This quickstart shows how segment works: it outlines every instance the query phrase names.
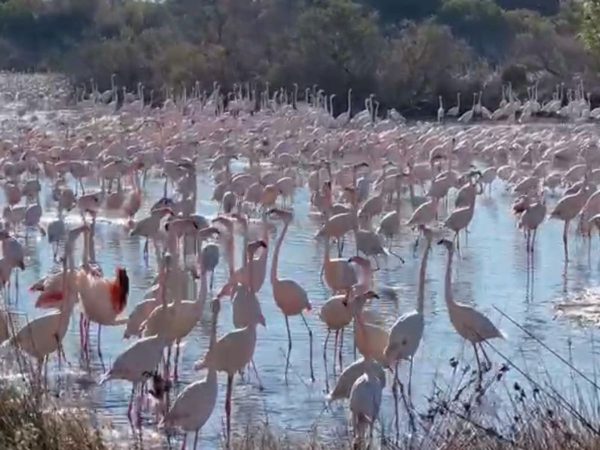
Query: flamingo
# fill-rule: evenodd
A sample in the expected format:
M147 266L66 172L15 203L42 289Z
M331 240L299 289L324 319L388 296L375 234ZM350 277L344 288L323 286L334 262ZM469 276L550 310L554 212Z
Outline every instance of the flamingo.
M308 331L310 347L310 364L311 380L315 381L313 366L312 348L313 336L312 332L303 314L304 309L310 311L312 307L306 292L296 281L289 279L278 279L278 269L279 253L288 228L293 218L292 213L278 209L270 209L269 214L273 217L283 221L284 225L278 240L272 257L271 270L271 281L273 292L273 297L277 305L284 315L286 325L288 340L288 350L286 359L285 376L287 383L287 374L289 366L289 361L292 348L292 342L289 324L289 316L300 315Z
M162 332L170 343L176 340L175 369L175 378L177 378L177 373L179 354L181 340L188 336L194 327L202 318L207 295L207 280L206 271L201 268L200 273L200 286L198 298L194 301L176 300L165 308L161 306L157 307L148 317L145 323L141 326L144 330L144 336L156 334L163 328ZM259 311L263 326L265 324L259 305Z
M379 377L378 371L371 366L367 365L363 374L357 378L352 387L350 393L350 409L352 413L352 419L355 438L355 447L359 448L364 439L365 431L368 426L371 440L373 435L374 424L378 417L382 399L383 385Z
M377 362L371 359L361 357L344 369L340 374L333 389L327 394L326 398L329 403L337 400L349 398L352 387L359 376L366 372L367 368L370 367L375 371L377 371L381 384L385 387L386 377L383 367Z
M160 333L156 335L142 338L133 343L116 357L111 368L101 377L99 384L101 385L109 381L118 379L132 382L132 389L128 409L128 418L132 422L132 412L134 399L138 385L146 380L149 374L154 373L163 356L163 352L168 343L163 334ZM167 308L166 297L166 282L168 278L168 269L172 267L170 259L173 257L168 253L163 257L166 263L164 263L159 276L159 283L161 288L159 293L163 307Z
M564 221L563 236L563 242L565 257L565 261L568 261L568 229L570 221L577 216L584 206L587 199L588 191L587 183L585 181L576 192L563 196L556 205L550 215L551 218L556 218Z
M482 369L478 349L478 345L481 350L488 364L492 364L491 363L482 345L485 341L496 338L505 338L504 333L495 326L485 315L468 305L456 302L453 298L451 281L452 263L454 252L454 244L445 238L437 242L448 250L448 259L445 277L445 299L451 322L457 333L464 339L468 341L472 344L474 350L478 368L479 380L482 381Z
M226 439L227 445L229 445L231 433L231 404L234 375L248 365L251 361L253 357L255 349L257 336L256 333L256 324L250 324L243 328L234 330L221 337L208 351L202 360L198 361L194 366L197 371L206 368L210 370L226 372L228 376L225 408L226 412ZM218 298L214 301L220 301Z
M81 273L79 277L79 291L83 312L88 322L94 322L98 324L98 340L97 344L99 356L101 354L101 330L102 326L115 326L124 324L127 320L117 318L124 310L127 304L127 299L129 292L129 278L126 269L118 266L115 271L115 279L109 279L100 277L92 273ZM88 337L86 332L85 345L85 349L87 350Z
M82 233L90 230L86 224L70 231L66 242L63 263L62 290L44 299L53 303L56 299L63 300L58 311L50 313L35 319L27 324L8 340L4 342L3 347L15 347L30 355L38 361L38 375L41 376L42 367L48 356L58 350L59 358L63 354L62 343L67 331L71 314L77 299L77 281L73 275L75 268L73 252L75 242Z
M199 431L205 424L212 414L216 405L218 393L217 373L215 369L209 367L206 377L190 384L179 394L162 420L162 424L167 427L180 427L185 433L182 449L186 447L187 434L191 432L195 433L194 443L193 448L196 449ZM213 316L212 330L210 339L209 348L212 348L215 344L217 323L220 305L219 301L212 302ZM206 276L204 273L204 283L206 286Z
M431 249L433 234L427 227L421 227L426 240L426 245L424 250L419 273L419 278L417 296L417 305L416 309L399 317L390 329L388 343L384 350L384 355L386 363L391 366L392 364L396 365L395 371L397 375L399 361L404 360L409 360L410 364L408 389L410 397L413 360L422 338L424 327L424 316L423 312L424 302L424 288L428 256Z
M355 336L356 346L360 353L366 358L371 358L381 363L385 363L384 350L389 341L389 335L387 331L373 324L366 322L363 316L363 309L367 300L372 299L378 299L379 297L374 291L369 291L356 296L352 302L353 314L355 325Z

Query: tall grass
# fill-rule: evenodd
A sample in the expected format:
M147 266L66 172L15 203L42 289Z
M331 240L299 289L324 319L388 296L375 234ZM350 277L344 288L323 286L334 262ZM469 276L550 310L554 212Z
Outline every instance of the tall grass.
M60 398L53 398L49 393L47 387L47 379L41 377L41 373L19 349L15 349L14 360L23 381L7 380L0 381L0 449L17 449L72 450L103 450L107 447L99 430L92 425L93 417L84 410L77 408L66 409ZM14 335L19 325L13 314L7 316L10 333Z
M600 450L600 388L595 376L582 373L570 361L547 347L543 342L537 341L541 350L551 353L565 368L560 371L562 379L555 379L550 371L534 376L525 363L521 366L490 345L490 349L496 353L495 361L504 361L488 369L481 380L469 362L452 358L445 376L435 376L427 399L415 399L416 406L408 412L401 409L398 420L386 410L381 415L373 442L354 442L349 427L335 430L320 428L317 424L305 434L291 433L258 420L235 432L230 448L234 450L352 450L366 448L390 450L400 449L437 450L493 450L516 449L539 450ZM23 384L0 380L0 449L99 450L110 448L112 444L94 424L94 417L81 409L65 409L60 398L54 398L49 394L45 380L22 353L17 350L16 360L20 373L25 375ZM213 414L221 414L218 406Z
M80 410L66 410L55 404L40 392L35 392L30 389L22 390L3 383L0 386L0 449L83 450L81 449L100 450L107 448L103 442L100 432L91 426L90 417L84 412Z

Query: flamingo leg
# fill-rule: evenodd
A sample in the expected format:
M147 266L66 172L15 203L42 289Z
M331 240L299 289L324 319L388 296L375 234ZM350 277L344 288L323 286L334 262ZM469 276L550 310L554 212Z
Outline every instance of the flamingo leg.
M180 351L180 340L177 340L176 345L175 357L174 366L174 381L177 381L178 377L178 363Z
M164 376L166 381L170 380L170 363L171 359L172 345L169 345L168 348L167 353L167 357L165 363L165 368L164 372L165 374Z
M340 371L344 370L343 369L343 354L342 352L343 346L344 328L342 328L340 334L339 354L339 361Z
M91 324L89 318L85 317L85 324L84 331L86 350L86 354L89 354L90 336L90 328Z
M262 381L260 377L255 363L254 358L252 358L251 361L251 365L256 377L259 384L259 390L262 391L264 390L264 385L263 387Z
M409 423L411 430L415 430L414 418L410 407L405 394L404 387L398 376L398 362L394 374L394 383L397 383L400 389L402 400L409 417Z
M480 385L482 381L482 375L483 377L482 371L481 364L479 356L477 349L477 347L475 343L472 343L475 354L478 370L478 376Z
M566 220L564 225L563 234L563 243L565 255L565 260L568 261L568 240L567 236L569 224L569 220Z
M197 446L198 439L199 435L199 430L196 430L194 438L193 449L194 450L196 450Z
M186 449L187 437L187 433L184 433L184 438L182 443L181 450L185 450Z
M132 383L132 389L128 406L128 409L127 416L131 424L133 423L132 418L133 403L135 394L136 383Z
M328 341L330 337L331 331L332 330L328 328L326 336L323 347L323 358L325 366L326 369L327 365L327 356L326 358L327 347Z
M227 383L227 388L225 408L226 412L226 430L227 434L226 439L226 445L228 449L230 442L231 426L231 399L232 395L233 379L234 375L229 373Z
M328 328L328 331L324 342L323 351L323 358L325 375L326 391L327 392L329 392L328 376L327 359L326 354L328 341L331 333L331 329ZM334 373L335 371L335 348L334 350ZM337 335L336 333L336 337L337 339Z
M412 381L413 361L413 357L410 358L409 366L409 370L408 389L408 394L409 400L411 403L412 405L412 393L411 389Z
M15 301L18 302L19 298L19 271L15 271Z
M396 382L396 376L392 384L392 392L394 400L394 421L396 437L396 442L400 441L399 440L399 419L398 396L398 385ZM397 373L399 364L397 362L393 373Z
M286 358L285 375L285 380L287 384L287 376L289 365L290 356L292 348L292 342L288 316L284 314L286 326L288 339L288 350Z
M486 361L486 371L490 370L492 366L491 360L487 354L483 345L483 343L480 343L479 346L483 354Z
M315 380L313 364L313 333L306 320L303 314L301 313L300 315L308 331L309 337L310 352L309 357L310 363L311 381L314 382Z
M101 342L101 330L102 328L101 324L98 324L98 332L97 349L98 355L100 359L102 359Z

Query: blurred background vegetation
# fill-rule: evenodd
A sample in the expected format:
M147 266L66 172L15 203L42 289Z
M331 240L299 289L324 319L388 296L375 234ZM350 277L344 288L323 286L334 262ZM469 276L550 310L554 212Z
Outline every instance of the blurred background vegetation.
M357 107L372 92L385 105L413 115L428 114L437 109L440 94L447 108L455 104L457 91L469 100L473 92L483 91L484 104L498 105L502 83L511 82L514 90L524 97L528 87L537 82L541 98L550 98L558 83L572 86L582 80L594 103L600 101L600 0L193 0L134 1L130 0L0 0L0 69L61 71L69 75L81 90L85 84L88 93L93 80L99 90L109 89L113 72L119 85L135 91L138 81L145 85L145 96L159 100L168 89L188 90L197 83L209 90L215 80L228 90L237 82L249 82L258 89L283 86L289 89L296 83L301 87L316 85L335 95L336 110L346 109L346 90L352 86Z

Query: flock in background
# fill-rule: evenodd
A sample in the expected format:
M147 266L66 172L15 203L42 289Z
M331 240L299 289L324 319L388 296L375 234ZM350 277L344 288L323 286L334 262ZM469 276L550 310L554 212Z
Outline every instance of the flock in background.
M78 321L82 355L90 355L90 333L95 330L100 354L102 327L123 327L123 349L98 383L125 380L132 384L128 415L132 423L140 423L143 402L135 400L149 394L157 400L161 426L195 434L194 449L201 429L217 407L218 373L226 373L226 438L229 443L235 376L254 373L260 386L260 368L253 362L258 327L267 325L260 303L273 300L284 317L288 339L284 377L286 384L292 352L308 351L313 382L313 333L304 313L318 306L318 316L328 333L323 348L323 360L341 371L327 397L328 402L347 399L357 446L368 445L377 423L389 368L396 406L401 399L411 417L412 362L425 331L424 292L428 257L434 244L447 251L444 294L450 325L473 349L480 380L492 366L484 342L505 336L485 314L453 297L452 269L459 261L479 199L504 189L514 195L515 224L523 231L523 251L534 253L537 232L548 217L564 222L562 249L566 265L569 259L569 238L574 231L590 238L594 228L600 229L600 155L598 131L586 121L600 118L600 109L592 109L582 84L570 91L559 85L552 99L540 104L535 85L528 89L528 98L520 101L507 84L499 108L492 112L481 105L482 93L476 94L465 112L458 103L446 111L441 98L437 120L448 124L408 123L395 109L382 114L374 96L366 98L364 111L352 111L352 91L348 92L348 110L334 118L331 97L314 87L304 90L305 101L299 100L299 89L256 92L242 83L226 94L216 83L210 93L197 87L177 98L169 91L162 107L148 107L142 84L134 94L117 87L114 77L112 89L101 94L94 85L81 95L77 115L66 121L48 114L42 127L24 99L16 111L32 125L0 143L0 168L5 201L1 242L0 277L7 307L12 284L28 266L23 241L38 232L44 236L56 260L56 270L30 287L37 308L53 310L17 327L6 309L0 327L4 358L15 348L31 356L38 379L44 380L49 358L66 359L62 345L71 321ZM321 281L332 294L328 300L309 299L305 287L279 270L279 259L300 189L309 189L310 215L322 224L315 238L324 241ZM422 251L414 311L398 317L389 330L371 321L364 307L370 303L376 310L378 296L374 273L386 258L403 259L394 248L398 235L407 230L414 232L414 251ZM121 216L129 233L145 242L142 256L148 264L156 259L156 279L143 299L130 308L128 267L119 267L114 274L104 274L96 259L95 229L98 218ZM193 367L206 374L171 397L178 374L180 345L208 313L213 321L209 350ZM216 184L211 200L219 204L219 215L210 218L197 214L199 176L209 172ZM470 127L463 125L476 119L526 122L537 115L564 117L575 122L551 128L510 124ZM39 199L43 186L50 187L57 213L47 221ZM144 188L147 177L164 177L164 192L160 198L149 198ZM344 368L341 354L347 330L360 357ZM294 349L290 329L301 326L309 336L309 349ZM226 284L214 286L214 271L221 267L228 272ZM232 322L234 330L217 337L218 320ZM232 318L220 316L221 302L232 300ZM405 361L410 365L408 380L398 377L398 366ZM81 223L71 226L67 216L79 215ZM333 357L326 357L334 334ZM231 167L236 160L244 169L236 171Z

